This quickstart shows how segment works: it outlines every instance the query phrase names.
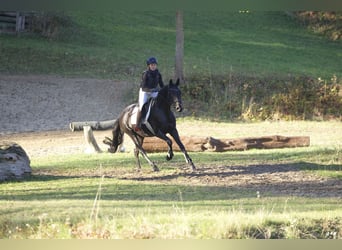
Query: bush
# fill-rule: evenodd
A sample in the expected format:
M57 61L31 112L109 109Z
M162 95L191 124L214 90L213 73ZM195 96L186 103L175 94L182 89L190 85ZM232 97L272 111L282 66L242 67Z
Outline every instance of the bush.
M342 24L341 20L342 16L342 12L332 12L312 11L298 11L294 13L297 20L303 25L307 27L315 33L322 34L332 40L342 40Z
M72 25L72 19L64 13L62 12L34 12L34 13L29 20L29 32L41 35L42 36L51 39L56 39L60 36L62 31L67 27L73 26Z
M206 114L209 118L216 119L268 120L284 119L285 120L336 119L340 119L342 110L342 101L341 84L335 76L328 80L316 79L307 76L282 78L276 77L258 78L234 74L228 77L220 76L199 76L199 75L188 77L186 88L184 92L184 101L188 102L189 112L194 116L202 116Z

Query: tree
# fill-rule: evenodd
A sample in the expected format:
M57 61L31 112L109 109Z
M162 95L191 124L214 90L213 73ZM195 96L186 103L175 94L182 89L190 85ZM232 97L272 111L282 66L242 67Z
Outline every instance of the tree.
M183 21L183 12L179 9L176 13L176 42L175 61L175 79L179 78L181 83L185 82L184 81L183 61L184 49L184 40Z

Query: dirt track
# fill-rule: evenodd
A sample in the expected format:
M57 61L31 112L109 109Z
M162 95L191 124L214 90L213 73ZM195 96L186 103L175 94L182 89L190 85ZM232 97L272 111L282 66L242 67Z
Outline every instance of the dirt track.
M80 153L84 152L85 146L82 132L71 132L68 128L68 124L72 121L97 120L104 120L111 119L119 114L125 105L122 94L128 86L123 83L115 83L108 80L76 79L48 76L0 76L1 118L0 129L0 139L14 141L21 144L31 158L51 154L61 154ZM220 186L239 188L246 188L255 192L287 195L291 196L334 197L342 198L342 181L322 178L300 171L299 166L288 164L267 165L250 165L246 164L242 166L227 166L223 165L207 166L198 165L198 172L190 173L176 171L171 175L163 175L162 171L157 176L146 172L142 175L131 174L120 176L114 170L107 175L128 179L136 179L140 181L154 181L181 184ZM110 135L111 131L96 131L95 136L101 148L106 151L106 146L101 143L103 138ZM198 127L197 132L204 128ZM100 84L104 88L97 88Z
M84 152L84 145L83 134L79 132L72 133L69 129L69 123L73 121L111 120L118 116L126 104L124 97L132 86L132 83L120 82L109 80L90 79L80 78L67 78L56 76L36 75L14 76L0 75L0 112L1 116L0 129L0 139L5 140L14 141L22 145L29 155L32 157L49 154L80 153ZM104 138L103 134L110 135L110 130L104 133L96 132L100 141Z
M116 82L109 80L88 79L80 78L66 78L55 76L0 76L0 98L1 102L0 111L1 117L0 134L20 132L25 132L68 129L68 124L72 121L103 120L111 120L119 114L125 105L124 97L128 88L133 85L123 82Z

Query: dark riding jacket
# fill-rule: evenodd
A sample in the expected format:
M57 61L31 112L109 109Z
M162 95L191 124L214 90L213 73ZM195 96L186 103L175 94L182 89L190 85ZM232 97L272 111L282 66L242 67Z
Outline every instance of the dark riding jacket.
M160 73L157 68L156 70L152 71L153 70L147 70L143 72L142 76L142 80L140 86L141 87L143 91L148 92L157 91L158 83L161 89L162 88L164 87L164 84Z

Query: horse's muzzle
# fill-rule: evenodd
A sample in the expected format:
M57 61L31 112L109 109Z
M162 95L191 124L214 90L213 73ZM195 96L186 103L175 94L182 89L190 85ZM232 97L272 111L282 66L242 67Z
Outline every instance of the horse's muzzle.
M177 102L175 108L177 112L182 112L183 108L181 104L182 103Z

